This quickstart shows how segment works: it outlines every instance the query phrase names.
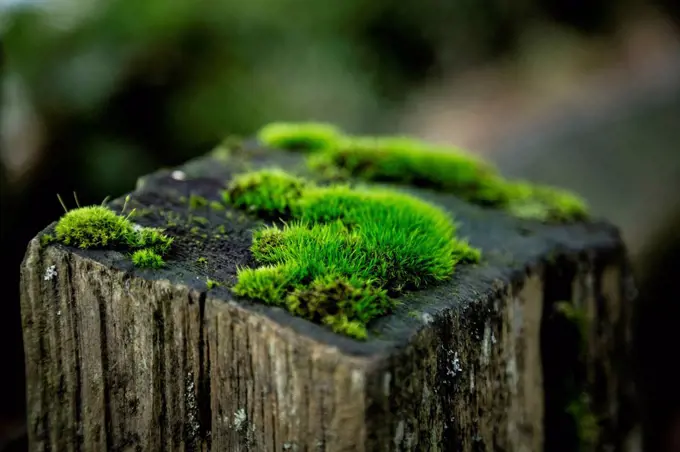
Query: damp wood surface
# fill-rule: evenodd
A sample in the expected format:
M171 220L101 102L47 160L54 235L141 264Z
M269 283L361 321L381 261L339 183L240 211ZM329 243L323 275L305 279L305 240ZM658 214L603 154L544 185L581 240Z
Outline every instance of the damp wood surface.
M230 290L240 266L257 266L249 251L253 229L266 223L251 214L209 203L220 200L220 191L235 173L276 166L305 175L304 157L294 153L266 150L251 144L226 156L208 156L143 177L131 195L132 220L140 225L163 227L176 239L163 270L136 270L126 255L110 250L81 250L55 244L42 247L39 236L30 242L21 270L21 303L26 360L29 444L31 451L488 451L633 450L626 440L636 429L633 388L628 367L634 290L618 229L602 221L564 225L548 225L515 219L504 213L467 204L453 196L417 188L396 187L440 206L453 214L460 234L483 251L480 265L459 265L450 281L400 297L396 311L369 324L368 340L358 341L292 315L282 309L234 297ZM585 315L581 338L560 316L557 306L566 302ZM572 415L574 387L588 399L586 415ZM586 437L582 428L589 419L597 428ZM114 211L122 209L122 198L110 203ZM208 290L208 279L220 284Z

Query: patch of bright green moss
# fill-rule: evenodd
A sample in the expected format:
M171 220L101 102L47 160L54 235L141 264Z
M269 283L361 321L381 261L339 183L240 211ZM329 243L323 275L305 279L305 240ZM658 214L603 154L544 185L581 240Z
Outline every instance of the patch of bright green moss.
M236 176L223 194L224 201L238 207L261 213L276 214L288 214L292 206L301 196L307 184L304 180L295 177L279 169L271 169L269 170L246 173Z
M40 238L40 242L42 247L44 247L56 241L56 239L53 235L49 234L43 234Z
M206 281L206 286L208 290L210 290L221 285L220 283L216 281L209 278L207 278Z
M369 321L390 311L396 303L390 295L405 289L417 289L449 278L458 262L477 262L480 257L479 251L455 236L455 227L449 215L437 207L412 196L392 190L362 189L341 185L322 187L279 170L264 170L235 177L225 192L225 200L238 206L269 214L286 214L291 220L282 227L270 226L254 232L251 250L263 267L239 269L237 284L233 289L236 294L283 306L296 315L330 326L334 331L361 339L366 337L366 326Z
M118 246L127 243L129 237L134 235L134 228L132 222L127 218L117 214L105 206L90 206L69 210L58 222L55 229L57 240L64 244L84 248L100 248L110 246Z
M161 255L160 255L153 250L146 248L147 249L136 250L132 255L132 261L135 266L141 268L147 268L158 269L163 267L165 263Z
M172 245L173 239L163 233L162 229L142 227L131 222L128 216L119 215L107 207L103 206L88 206L67 211L58 222L55 228L55 240L66 245L74 246L82 249L99 248L109 248L133 251L133 263L136 255L139 262L151 262L155 259L153 255L161 257L167 253ZM151 268L158 268L150 264Z
M261 141L276 148L316 151L307 157L308 164L327 178L333 180L354 177L375 181L414 185L452 193L470 202L486 206L501 208L518 217L548 222L565 222L583 219L587 216L587 204L576 195L560 189L518 181L509 181L503 178L494 167L483 160L460 149L434 145L409 137L367 137L342 135L337 129L328 128L326 140L311 140L316 144L306 146L296 144L314 137L315 124L283 124L275 123L264 127L259 134Z
M195 194L191 194L188 200L189 207L191 210L195 210L200 208L205 207L209 204L208 200L204 197Z
M291 123L277 122L268 124L259 131L258 138L263 144L275 148L295 150L315 151L332 147L342 135L339 129L334 126L329 124L313 122L301 123Z

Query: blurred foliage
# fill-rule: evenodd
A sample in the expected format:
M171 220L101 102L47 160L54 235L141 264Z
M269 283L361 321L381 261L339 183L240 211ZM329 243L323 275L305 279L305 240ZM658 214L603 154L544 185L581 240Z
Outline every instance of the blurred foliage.
M129 117L170 134L174 144L190 146L219 138L226 132L248 133L263 123L277 119L307 119L311 117L338 122L343 126L357 128L404 99L410 85L447 68L466 66L512 50L522 29L556 9L535 1L463 0L452 2L406 0L401 2L352 0L315 2L295 0L218 1L214 0L61 0L49 2L20 2L4 22L4 37L12 70L19 72L29 86L33 103L52 119L126 116L133 108L128 104L122 111L110 110L109 100L142 85L147 96L135 96L143 113ZM609 2L602 0L595 2L571 2L567 12L580 4L586 17L591 10L597 19ZM147 134L151 127L140 127Z

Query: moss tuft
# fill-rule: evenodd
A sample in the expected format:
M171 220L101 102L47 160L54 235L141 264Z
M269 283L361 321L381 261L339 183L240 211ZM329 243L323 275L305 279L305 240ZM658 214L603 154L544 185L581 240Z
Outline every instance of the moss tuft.
M282 227L271 226L255 231L251 248L253 255L264 267L240 269L234 292L239 295L260 300L270 304L283 305L294 314L329 326L335 331L360 339L366 337L366 326L369 321L390 311L396 302L387 295L397 293L404 289L416 289L447 279L458 262L478 262L481 253L455 235L455 227L449 215L434 205L398 191L353 188L343 185L321 187L278 170L265 170L236 177L233 187L238 187L238 197L232 189L226 199L268 214L287 212L291 220ZM244 180L261 182L243 184ZM267 196L274 193L274 201Z
M208 206L209 202L206 198L195 194L191 194L189 197L188 202L190 211L191 210L195 210Z
M55 228L56 241L68 245L84 249L97 248L108 248L121 249L144 252L139 254L138 259L153 259L151 253L161 257L169 251L174 239L165 235L161 229L142 227L131 222L129 216L125 217L104 206L90 206L74 209L67 212L58 222ZM150 265L153 269L157 267ZM133 261L137 252L133 256Z
M217 211L221 211L225 210L225 208L223 204L217 201L211 201L209 204L211 210Z
M223 193L224 202L230 203L237 207L244 208L261 213L278 214L288 214L293 205L301 195L307 183L279 169L272 169L249 173L245 173L235 177L227 189Z
M567 222L585 219L587 215L587 204L580 198L564 190L518 181L509 181L502 178L495 168L483 160L461 149L430 144L410 137L376 137L348 136L340 134L337 129L327 139L315 141L315 145L304 148L316 151L307 157L308 165L329 180L340 180L354 177L369 180L414 185L452 193L470 202L485 206L501 208L518 217L546 222ZM305 124L281 124L275 123L262 128L259 136L285 137L280 139L271 139L266 143L273 147L291 149L305 147L289 144L303 139L309 133Z
M216 287L219 287L221 284L218 282L209 278L206 279L206 284L207 290L210 290Z
M56 241L56 239L53 235L49 234L43 234L40 238L40 243L42 247L44 247Z
M57 240L64 244L84 248L95 248L111 246L118 246L126 242L128 237L134 234L133 224L125 217L118 215L107 207L99 206L92 206L74 209L66 213L58 222L55 229Z
M153 249L147 248L146 249L136 250L132 255L132 261L135 266L141 268L147 268L158 269L163 267L165 263L161 255L157 254Z
M341 136L341 132L335 127L329 124L312 122L304 123L288 123L279 122L269 124L261 129L258 134L258 139L264 144L271 147L283 149L311 151L315 151L328 148L334 145Z
M136 227L132 233L126 236L127 244L130 248L136 249L143 248L148 248L161 255L165 255L169 251L174 239L164 234L162 229L154 228L142 228Z

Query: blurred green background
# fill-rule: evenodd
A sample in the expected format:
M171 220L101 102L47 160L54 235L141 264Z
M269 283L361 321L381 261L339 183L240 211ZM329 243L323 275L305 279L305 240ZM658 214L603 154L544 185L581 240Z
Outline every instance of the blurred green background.
M22 447L23 399L23 365L18 299L18 269L28 240L61 213L55 194L76 191L83 203L94 203L133 189L137 177L159 168L177 164L205 152L226 135L248 135L270 120L318 120L334 122L353 132L411 133L436 141L466 146L493 159L506 173L575 188L591 200L595 211L620 225L639 274L643 293L673 297L665 285L680 273L676 267L657 263L674 262L677 254L666 253L680 238L677 233L680 185L680 47L678 43L679 10L675 1L611 0L460 0L445 2L434 0L329 0L318 2L295 0L0 0L2 103L0 179L4 314L0 318L5 363L0 408L0 447ZM662 408L643 408L658 415L659 430L671 421L674 399L665 393L648 396ZM649 386L673 385L664 369L640 376ZM651 344L674 339L656 335L641 335ZM650 370L662 358L657 356L644 366ZM658 264L664 271L649 271Z

